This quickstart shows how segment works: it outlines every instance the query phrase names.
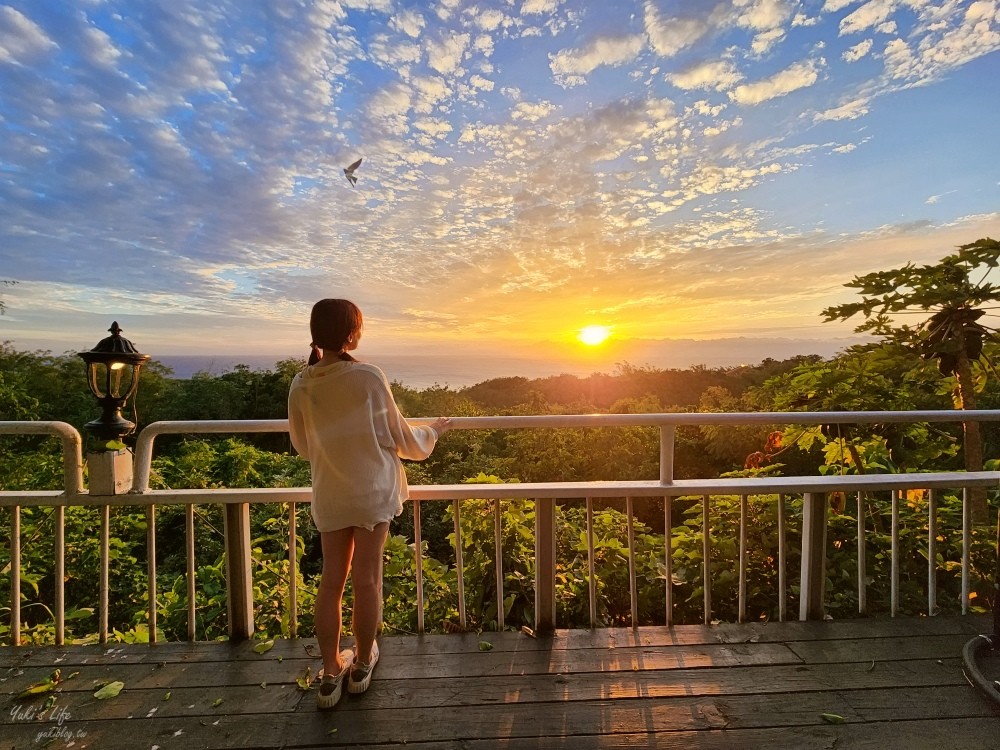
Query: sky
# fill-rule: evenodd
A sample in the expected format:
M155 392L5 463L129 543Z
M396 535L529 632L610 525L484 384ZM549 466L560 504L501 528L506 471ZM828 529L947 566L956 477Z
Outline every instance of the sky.
M710 349L747 363L791 352L831 354L852 341L853 323L823 323L822 309L854 298L845 284L858 274L940 259L965 242L1000 234L1000 84L1000 8L997 0L723 0L716 2L584 0L325 0L0 0L0 280L17 282L0 286L0 338L23 350L89 350L115 319L143 353L306 354L310 305L324 296L351 298L366 314L361 354L523 357L688 366ZM606 326L609 341L589 348L575 340L581 328ZM343 169L360 157L354 186Z

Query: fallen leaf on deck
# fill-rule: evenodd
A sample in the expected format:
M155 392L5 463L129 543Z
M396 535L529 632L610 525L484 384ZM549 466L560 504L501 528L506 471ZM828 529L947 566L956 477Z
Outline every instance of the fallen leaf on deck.
M61 670L57 668L53 672L50 677L41 682L37 683L31 685L19 694L16 699L19 700L26 699L53 691L57 685L61 682Z
M223 700L221 697L216 699L215 700L212 705L213 708L220 706L223 702Z
M114 681L104 686L94 693L94 698L101 700L118 696L124 687L124 683L121 681Z
M274 645L274 640L270 639L259 643L253 647L253 651L258 654L263 654L270 650Z
M171 693L172 692L168 691L164 694L163 700L165 701L169 701L171 697Z
M262 689L266 688L267 684L266 682L262 682L261 681L260 686Z
M338 729L337 728L333 728L328 731L328 735L333 735L333 734L337 733Z
M311 689L312 675L312 668L307 666L304 675L296 678L296 682L300 690L307 691Z
M480 651L489 651L493 649L493 645L491 642L480 640L478 646Z
M834 724L840 724L845 722L845 718L837 714L829 713L822 713L821 717L824 722Z

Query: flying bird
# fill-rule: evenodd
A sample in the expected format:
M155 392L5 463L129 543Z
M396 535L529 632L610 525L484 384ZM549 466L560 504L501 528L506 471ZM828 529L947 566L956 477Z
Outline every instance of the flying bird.
M354 175L355 170L362 164L362 158L360 158L343 170L346 177L352 185L353 188L357 184L357 179Z

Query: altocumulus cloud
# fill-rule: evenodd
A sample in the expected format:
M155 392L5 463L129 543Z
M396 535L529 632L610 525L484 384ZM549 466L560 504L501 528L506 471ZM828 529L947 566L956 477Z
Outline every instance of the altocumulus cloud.
M962 68L1000 50L996 0L934 2L749 0L677 5L659 0L440 1L332 0L323 3L213 0L0 0L0 276L23 282L5 290L11 336L41 339L63 325L48 312L55 297L62 318L111 298L123 312L152 317L156 310L221 329L232 320L271 325L270 316L299 316L312 299L331 290L372 301L387 331L437 302L439 314L415 316L442 329L488 336L493 325L510 327L512 308L543 322L555 303L570 316L599 311L655 319L671 301L709 299L698 258L712 257L715 284L727 283L726 253L749 255L762 244L805 257L831 236L908 217L913 226L956 226L968 215L992 215L978 170L989 171L989 159L972 159L955 199L927 202L927 195L950 195L930 173L867 205L884 204L884 215L850 216L848 203L808 204L795 180L807 174L836 193L862 158L890 141L878 122L904 88L928 111ZM342 168L363 156L356 190L343 179ZM962 126L989 121L996 104L976 102L981 109ZM115 259L113 280L102 261Z

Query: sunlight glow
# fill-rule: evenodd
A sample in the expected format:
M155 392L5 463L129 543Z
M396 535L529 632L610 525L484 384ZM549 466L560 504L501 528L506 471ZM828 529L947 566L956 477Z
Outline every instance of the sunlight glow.
M577 337L579 341L589 346L596 346L604 342L611 334L611 329L606 326L592 325L582 328Z

